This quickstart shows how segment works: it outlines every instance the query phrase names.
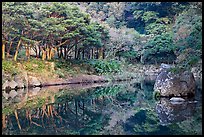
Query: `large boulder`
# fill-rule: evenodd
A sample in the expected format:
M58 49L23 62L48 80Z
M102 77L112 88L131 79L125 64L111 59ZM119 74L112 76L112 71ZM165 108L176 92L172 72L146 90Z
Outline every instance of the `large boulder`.
M168 66L166 69L164 67L158 76L157 77L154 86L154 90L155 92L159 92L161 96L185 96L194 95L195 93L196 83L194 78L193 73L186 71L179 73L175 73L171 71L171 67Z

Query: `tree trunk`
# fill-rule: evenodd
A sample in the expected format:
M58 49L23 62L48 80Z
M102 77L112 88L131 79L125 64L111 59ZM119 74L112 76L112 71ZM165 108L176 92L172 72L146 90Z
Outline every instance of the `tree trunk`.
M12 46L13 41L12 40L9 46L9 49L7 51L7 59L9 57L11 48Z
M99 50L98 54L98 58L100 59L103 59L103 48L99 48L98 52Z
M63 51L61 46L60 48L60 58L64 57L63 56Z
M60 51L58 46L57 51L57 55L59 59L60 57Z
M49 54L49 48L47 46L46 51L46 57L48 61L50 59Z
M22 40L20 39L18 43L14 57L14 61L18 60L17 59L18 51Z
M49 48L49 58L51 61L53 54L53 48Z
M64 48L64 59L66 59L67 55L66 46Z
M28 47L26 47L26 56L28 60L30 57L30 48Z
M103 59L105 59L105 50L103 48Z
M94 59L94 48L92 48L92 59Z
M99 59L99 49L97 47L96 54L96 59Z
M75 45L75 59L77 59L77 45Z
M38 51L39 49L38 54L39 59L40 57L41 50L39 45L38 47Z
M5 58L5 43L2 43L2 60L6 59Z
M42 60L45 60L46 56L46 51L42 49Z
M84 61L85 56L85 52L83 48L82 54L82 58Z

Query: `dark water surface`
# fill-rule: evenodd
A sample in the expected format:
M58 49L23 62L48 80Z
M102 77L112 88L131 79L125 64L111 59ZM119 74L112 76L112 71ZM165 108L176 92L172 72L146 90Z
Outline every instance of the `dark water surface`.
M8 94L4 94L2 98L3 99L2 114L2 134L16 135L17 134L31 134L48 135L52 134L59 135L68 135L72 134L77 135L124 135L182 135L180 134L193 135L202 134L202 86L198 81L196 95L193 99L187 100L181 104L172 104L169 99L163 98L159 100L155 100L153 96L153 90L154 80L141 80L140 82L132 80L127 82L101 85L85 85L59 86L40 89L36 89L25 91L26 90L17 91L13 91Z

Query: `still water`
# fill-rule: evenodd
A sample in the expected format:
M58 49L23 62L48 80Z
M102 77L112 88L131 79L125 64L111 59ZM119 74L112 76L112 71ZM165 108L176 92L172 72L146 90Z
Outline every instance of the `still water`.
M6 95L4 93L2 108L2 134L11 135L37 134L38 135L93 135L180 135L184 134L189 135L202 135L202 85L197 84L196 96L192 99L187 100L181 104L172 104L167 98L163 98L156 100L153 96L153 92L154 80L144 79L138 82L133 80L126 82L110 84L76 85L61 86L23 90L16 91L12 91Z

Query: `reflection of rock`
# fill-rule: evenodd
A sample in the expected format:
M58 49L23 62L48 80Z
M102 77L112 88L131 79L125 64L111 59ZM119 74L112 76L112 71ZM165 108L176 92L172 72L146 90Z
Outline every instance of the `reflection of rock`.
M154 91L159 91L162 97L163 96L170 96L168 95L181 96L192 95L192 93L195 94L195 80L193 74L190 72L188 72L186 71L180 74L175 74L168 69L163 69L161 73L157 76L154 87Z
M39 80L35 77L31 76L29 76L28 82L29 86L40 86L41 84Z
M9 93L3 92L3 96L7 99L9 99L11 96L12 99L19 94L14 90L11 90Z
M13 80L11 81L7 81L3 84L2 88L5 89L9 88L14 89L19 85Z
M175 103L177 104L172 103L169 99L165 98L161 98L159 102L157 103L155 108L159 118L161 125L166 125L168 124L182 121L192 116L195 111L195 105L196 105L195 101L182 101L182 103Z
M29 89L29 96L34 96L38 94L38 92L42 89L39 87L34 87L36 88Z

